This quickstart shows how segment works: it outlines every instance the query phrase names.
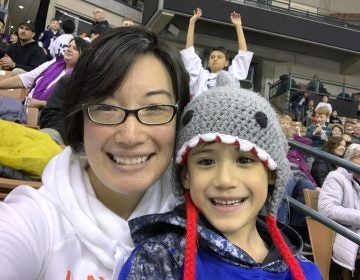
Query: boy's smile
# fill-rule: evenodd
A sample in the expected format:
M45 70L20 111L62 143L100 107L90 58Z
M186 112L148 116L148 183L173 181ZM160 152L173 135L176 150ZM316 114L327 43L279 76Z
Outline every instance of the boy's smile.
M184 186L190 190L192 200L199 210L214 227L221 232L232 242L238 245L248 238L256 232L256 218L260 210L263 206L267 197L268 189L268 170L256 156L249 152L239 151L239 147L231 144L215 143L198 145L189 152L183 178Z

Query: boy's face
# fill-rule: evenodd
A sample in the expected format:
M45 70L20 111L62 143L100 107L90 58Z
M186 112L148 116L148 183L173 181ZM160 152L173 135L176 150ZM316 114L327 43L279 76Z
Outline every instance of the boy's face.
M318 124L323 125L326 123L327 119L327 115L325 114L320 114L316 113L316 117L317 121Z
M268 191L268 171L261 161L251 153L239 151L238 147L232 144L214 143L208 144L201 144L192 149L189 153L187 161L187 165L183 173L183 183L186 189L190 189L190 193L193 201L199 210L214 227L225 235L229 240L235 244L239 244L243 239L255 233L256 229L256 217L263 206L267 197Z
M59 30L60 27L59 22L60 21L53 20L55 21L51 21L50 26L51 29L54 30Z
M214 50L216 51L214 51L211 52L208 62L208 66L210 69L212 73L216 73L222 70L229 65L229 61L227 60L225 55L223 52Z

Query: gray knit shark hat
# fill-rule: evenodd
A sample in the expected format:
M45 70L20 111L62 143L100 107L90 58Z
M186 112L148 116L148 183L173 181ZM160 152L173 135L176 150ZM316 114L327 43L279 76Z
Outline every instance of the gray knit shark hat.
M276 215L279 206L283 196L286 191L286 187L290 173L290 169L288 161L286 157L286 140L280 126L275 112L267 100L256 93L245 89L236 88L230 84L230 80L222 72L217 79L217 87L201 94L192 100L185 108L181 120L176 149L176 163L178 170L185 164L188 152L200 143L209 142L219 142L238 145L241 151L249 151L255 154L269 170L275 171L276 176L274 189L269 191L269 196L265 204L266 209L269 214Z

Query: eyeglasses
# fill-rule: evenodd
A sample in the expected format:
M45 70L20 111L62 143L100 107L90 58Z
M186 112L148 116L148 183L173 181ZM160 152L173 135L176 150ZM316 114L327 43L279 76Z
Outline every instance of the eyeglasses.
M105 104L83 104L82 106L83 112L87 114L90 120L94 122L99 124L110 125L115 125L123 123L127 118L132 113L140 123L147 125L160 125L168 123L172 120L177 112L178 105L154 105L146 106L131 110L116 106Z

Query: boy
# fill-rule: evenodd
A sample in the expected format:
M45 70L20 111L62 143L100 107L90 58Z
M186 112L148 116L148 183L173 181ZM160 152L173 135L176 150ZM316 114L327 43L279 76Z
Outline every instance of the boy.
M49 59L53 59L52 58L49 54L49 47L54 40L61 35L60 27L60 23L58 19L54 18L52 20L51 18L50 24L47 29L40 34L38 40L39 46L40 46L44 48L47 54Z
M174 211L161 215L147 215L129 222L136 248L124 266L118 279L249 279L306 279L322 279L318 268L301 256L302 242L298 234L289 228L284 226L281 234L276 224L276 212L285 191L290 172L284 144L286 140L282 132L275 113L267 101L255 93L247 90L226 86L230 80L218 80L218 87L200 95L186 106L182 117L177 141L176 172L179 178L175 183L176 193L185 193L186 201L186 214L184 205L177 206ZM256 217L264 205L266 209L266 223ZM282 234L290 245L293 253L283 239Z
M240 14L233 12L230 17L231 21L235 27L237 35L239 48L238 54L234 58L231 65L229 67L229 56L225 48L221 47L215 48L211 51L208 62L208 69L204 69L200 58L196 53L194 47L194 36L195 24L202 14L202 10L198 8L194 11L194 15L190 18L186 41L186 49L182 50L180 53L185 66L190 75L190 92L191 98L195 97L213 87L216 86L216 78L219 72L228 68L228 72L237 83L239 86L239 80L245 79L247 76L253 54L252 52L247 51L247 46L242 27L242 23Z
M306 133L306 137L312 140L312 146L321 149L325 143L332 134L332 130L331 129L327 124L327 120L329 116L330 112L328 108L325 106L323 106L318 108L315 112L315 116L317 121L317 124L313 124L308 127Z

